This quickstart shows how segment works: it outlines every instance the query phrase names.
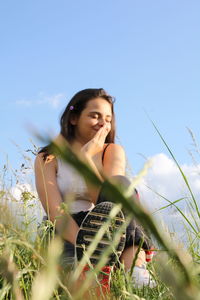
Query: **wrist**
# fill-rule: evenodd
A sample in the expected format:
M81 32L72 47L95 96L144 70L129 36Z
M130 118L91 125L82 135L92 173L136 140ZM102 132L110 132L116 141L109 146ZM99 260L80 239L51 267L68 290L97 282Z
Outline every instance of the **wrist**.
M90 153L89 149L85 148L87 149L81 149L80 154L81 152L81 157L88 159L91 159L92 158L92 154Z

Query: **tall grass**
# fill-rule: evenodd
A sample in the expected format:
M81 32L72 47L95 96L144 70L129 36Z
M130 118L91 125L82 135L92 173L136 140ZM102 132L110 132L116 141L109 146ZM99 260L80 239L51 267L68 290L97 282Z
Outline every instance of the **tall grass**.
M106 231L113 216L122 205L130 212L130 216L139 221L144 227L149 229L158 245L156 259L147 266L158 285L154 288L145 287L141 289L135 288L130 276L124 269L124 265L119 262L119 267L112 272L111 287L111 294L101 297L107 299L173 299L188 300L200 298L199 265L200 257L199 252L199 208L186 177L170 149L156 128L177 165L190 192L192 201L192 212L196 223L190 221L188 217L178 208L177 203L184 199L178 199L172 203L167 199L169 205L173 205L186 221L189 244L188 251L178 248L156 222L152 216L144 208L131 200L130 193L125 192L108 180L104 184L106 194L117 202L108 221L98 233L82 260L77 265L75 269L71 268L63 269L60 260L63 245L60 237L55 235L55 225L48 221L42 224L35 240L30 239L30 226L33 221L27 218L22 227L17 226L13 216L6 205L5 197L11 197L3 184L0 192L2 206L0 206L1 211L0 238L0 300L15 299L29 299L33 300L54 299L97 299L93 285L95 281L98 286L98 276L101 266L105 264L109 254L113 249L113 245L104 253L98 265L91 269L85 281L80 283L79 277L84 266L102 235ZM89 167L82 161L65 145L59 145L52 143L53 150L76 169L95 186L100 186L101 182ZM33 195L30 191L22 195L26 208L32 205ZM120 233L116 233L114 244L118 241ZM138 181L134 181L132 187L133 188ZM134 266L135 260L133 260L132 269Z

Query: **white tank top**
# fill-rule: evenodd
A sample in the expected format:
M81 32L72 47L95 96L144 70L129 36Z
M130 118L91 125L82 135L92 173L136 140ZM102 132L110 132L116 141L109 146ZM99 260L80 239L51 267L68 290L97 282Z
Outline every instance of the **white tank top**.
M88 211L93 209L94 205L91 201L91 198L88 192L86 184L84 178L81 177L77 171L68 164L62 161L61 159L57 158L57 163L58 167L57 172L57 181L58 187L63 199L63 201L69 197L69 200L74 199L70 205L70 212L73 213L77 213L81 211Z

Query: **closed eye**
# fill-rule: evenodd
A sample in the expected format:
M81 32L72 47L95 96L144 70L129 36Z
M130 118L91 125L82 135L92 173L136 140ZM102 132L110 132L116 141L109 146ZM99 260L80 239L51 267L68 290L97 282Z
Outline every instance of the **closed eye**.
M98 114L95 114L90 116L93 118L96 119L99 117Z
M101 118L101 114L97 112L92 112L91 114L90 112L90 117L94 119L96 119ZM105 116L108 118L105 120L107 123L111 123L112 120L110 116Z
M107 123L111 123L112 120L106 120Z

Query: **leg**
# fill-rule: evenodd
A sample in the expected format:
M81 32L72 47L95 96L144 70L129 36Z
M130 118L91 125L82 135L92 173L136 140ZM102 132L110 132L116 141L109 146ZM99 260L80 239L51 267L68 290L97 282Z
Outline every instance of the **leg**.
M135 256L138 249L138 247L133 245L132 247L125 248L120 258L120 260L123 264L124 262L125 269L126 271L130 270L132 265L133 259ZM136 266L140 267L145 264L146 260L145 250L141 249L138 255L137 259L135 263L135 267Z
M72 268L75 263L75 250L76 238L78 234L79 230L80 227L83 220L86 216L88 214L87 210L86 212L81 211L83 212L81 212L74 214L71 215L71 219L73 220L73 224L75 224L74 228L68 223L67 229L69 233L73 238L74 239L64 241L64 247L63 252L61 256L60 265L63 266L64 269L67 269Z
M113 181L121 185L121 187L125 189L129 187L131 183L129 179L126 177L121 175L117 175L112 177ZM103 202L116 202L112 199L108 199L105 195L104 190L104 184L103 184L99 194L99 196L97 200L97 204ZM133 201L135 201L139 202L139 195L136 189L135 190L133 194Z

